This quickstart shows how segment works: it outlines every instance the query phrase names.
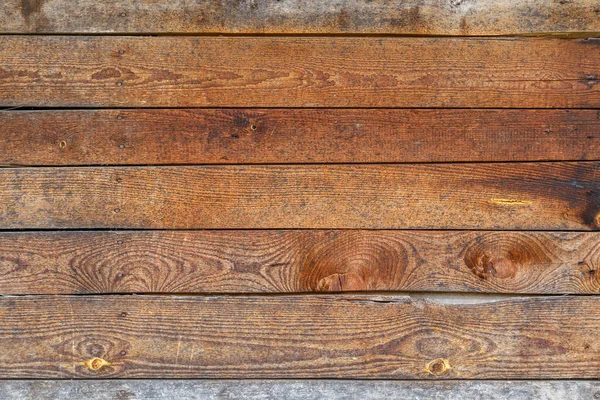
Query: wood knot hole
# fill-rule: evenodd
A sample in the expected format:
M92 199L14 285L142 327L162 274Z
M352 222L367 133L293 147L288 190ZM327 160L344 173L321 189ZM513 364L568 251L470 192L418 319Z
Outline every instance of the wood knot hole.
M87 367L92 370L97 371L104 367L105 366L109 365L110 363L101 358L96 358L91 359L85 362L86 367Z
M438 358L428 363L425 367L425 372L437 376L441 375L451 369L450 365L448 360L442 358Z
M67 142L63 140L64 141L60 141L59 146L62 149L66 147L67 146Z

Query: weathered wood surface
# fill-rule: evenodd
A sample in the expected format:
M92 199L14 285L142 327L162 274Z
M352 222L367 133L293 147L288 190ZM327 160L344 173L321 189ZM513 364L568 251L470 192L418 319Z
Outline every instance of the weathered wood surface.
M600 343L593 334L600 329L600 298L575 296L504 299L465 299L460 297L435 300L405 296L313 296L241 297L95 296L21 296L0 298L0 374L5 378L347 378L490 379L596 379L600 377Z
M160 229L219 228L242 229L275 228L476 229L563 230L597 230L600 222L600 164L596 162L559 162L555 163L344 165L153 167L0 168L0 229L103 228Z
M146 231L142 232L72 232L0 233L0 294L167 293L262 293L372 291L442 291L508 293L600 293L600 233L534 232L511 232L341 231Z
M497 161L600 160L600 110L478 110L336 109L234 109L139 110L103 110L0 112L0 165L104 165L279 163L343 163Z
M595 381L394 381L289 380L254 380L250 381L228 380L127 380L24 381L0 381L0 388L5 400L46 400L87 398L97 400L223 400L296 400L319 399L344 400L356 399L371 400L445 400L450 399L473 400L566 400L594 400L600 396L600 383Z
M600 40L465 38L409 38L277 37L147 37L13 36L0 36L0 106L89 107L430 107L529 108L595 108L600 106Z
M89 0L3 0L0 10L0 32L5 33L256 33L328 33L456 35L503 35L543 33L600 32L600 9L598 3L592 0L562 1L527 0L480 0L476 1L448 0L443 2L434 0L394 0L388 1L332 0L328 1L310 0L233 0L146 2L127 0L104 2Z

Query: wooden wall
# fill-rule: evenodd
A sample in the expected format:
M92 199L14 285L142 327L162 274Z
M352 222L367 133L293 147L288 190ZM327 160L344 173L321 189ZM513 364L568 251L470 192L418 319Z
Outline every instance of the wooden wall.
M600 397L600 243L600 5L597 1L489 0L288 0L134 1L4 0L0 7L0 391L6 400L92 398L103 400L232 399L441 399L594 399Z

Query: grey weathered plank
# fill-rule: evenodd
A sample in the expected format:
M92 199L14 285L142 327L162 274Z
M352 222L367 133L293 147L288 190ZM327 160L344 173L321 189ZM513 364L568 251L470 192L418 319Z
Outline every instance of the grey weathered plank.
M322 33L469 35L493 35L582 32L592 33L600 31L599 4L593 0L559 1L533 0L482 0L474 1L452 0L380 0L372 1L350 0L221 0L199 1L174 0L157 2L129 0L109 1L79 0L3 0L0 6L0 33L171 33L175 32L196 33Z
M24 36L0 36L0 106L81 107L430 107L473 108L596 108L600 106L600 40L567 40L543 38L478 38L276 37L204 37Z
M350 400L354 399L369 400L446 400L451 399L474 400L595 400L600 397L600 382L595 381L380 381L296 380L168 380L52 381L0 381L0 390L3 394L3 400L68 400L83 399L106 400L246 400Z
M0 294L171 293L265 293L371 291L425 291L515 293L581 294L600 293L600 232L382 231L329 231L309 230L293 231L229 230L201 231L72 232L0 232Z
M0 297L0 376L8 378L271 378L470 379L600 379L600 343L594 334L600 330L600 298L593 296L534 297L421 295L417 296L296 295L292 296L14 296Z

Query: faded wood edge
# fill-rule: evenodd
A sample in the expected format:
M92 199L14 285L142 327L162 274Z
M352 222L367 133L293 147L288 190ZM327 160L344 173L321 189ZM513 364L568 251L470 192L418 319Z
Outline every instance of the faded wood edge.
M287 380L121 380L99 381L86 380L74 381L63 381L41 380L37 381L11 380L0 382L0 388L5 400L44 400L92 398L96 400L164 400L177 399L181 400L244 399L277 400L281 399L298 400L323 398L338 400L353 398L368 400L408 399L422 400L426 399L459 398L465 400L502 400L507 399L518 400L535 399L542 400L583 399L593 400L600 396L600 382L596 381L402 381Z
M542 0L510 1L483 0L476 2L457 0L438 1L432 0L414 1L393 0L385 2L364 2L349 0L322 2L315 0L253 0L249 1L219 0L203 3L194 3L178 0L156 6L140 5L131 0L123 0L116 6L85 0L74 3L63 0L39 0L33 1L5 0L0 18L0 32L37 33L107 33L111 34L172 33L253 33L257 34L320 33L451 35L537 34L544 32L576 33L597 31L600 24L597 17L600 10L594 0L580 0L576 2L546 2Z

